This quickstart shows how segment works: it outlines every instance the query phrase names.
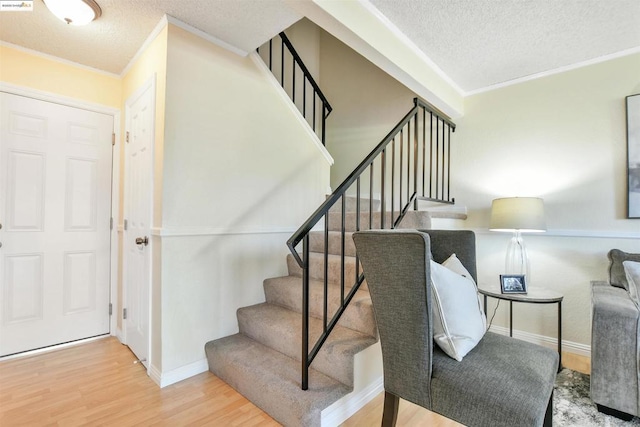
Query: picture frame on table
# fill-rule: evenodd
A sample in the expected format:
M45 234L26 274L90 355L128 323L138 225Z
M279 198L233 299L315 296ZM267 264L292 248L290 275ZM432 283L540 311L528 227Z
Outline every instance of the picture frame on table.
M527 290L525 276L523 275L508 275L500 275L500 285L501 293L506 294L526 294Z

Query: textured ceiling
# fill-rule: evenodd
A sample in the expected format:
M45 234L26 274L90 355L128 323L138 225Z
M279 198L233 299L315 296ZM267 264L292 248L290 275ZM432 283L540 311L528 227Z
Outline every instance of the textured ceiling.
M251 51L298 20L302 17L279 0L97 0L102 10L102 16L91 24L83 27L67 25L52 15L41 0L34 0L34 12L0 12L0 40L116 74L120 74L164 15L168 14L210 35L228 43L245 52Z
M369 0L373 5L423 52L466 93L539 73L557 69L635 48L640 48L640 0L384 0Z
M640 50L640 0L369 0L389 22L403 33L465 93L547 71L569 66L631 49ZM90 25L83 27L68 26L49 13L41 0L34 0L34 12L0 12L0 40L116 74L121 73L165 13L244 51L248 52L298 20L302 16L289 6L299 0L98 0L103 12L102 16Z

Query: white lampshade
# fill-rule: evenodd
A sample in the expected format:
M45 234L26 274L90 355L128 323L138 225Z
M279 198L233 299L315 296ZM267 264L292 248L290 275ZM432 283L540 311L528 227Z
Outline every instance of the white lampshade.
M43 0L48 9L57 17L68 24L80 26L88 24L94 20L101 16L102 11L98 4L93 0Z
M494 199L492 203L490 230L495 231L504 231L513 232L513 236L508 245L505 263L505 273L510 274L524 274L530 281L530 264L527 252L521 232L542 232L546 230L543 199L538 198L524 197Z
M495 231L500 231L541 232L546 231L546 225L544 211L544 204L542 198L524 197L514 197L512 198L502 198L493 200L492 204L491 213L490 230Z

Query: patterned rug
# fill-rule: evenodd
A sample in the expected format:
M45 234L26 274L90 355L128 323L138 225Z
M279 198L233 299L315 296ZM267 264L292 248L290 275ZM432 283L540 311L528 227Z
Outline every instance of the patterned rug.
M626 422L614 417L603 414L597 411L596 405L590 399L590 376L567 369L563 369L557 376L556 383L554 390L554 405L553 422L554 426L567 427L573 426L580 427L629 427L640 426L640 418L634 417L631 421Z

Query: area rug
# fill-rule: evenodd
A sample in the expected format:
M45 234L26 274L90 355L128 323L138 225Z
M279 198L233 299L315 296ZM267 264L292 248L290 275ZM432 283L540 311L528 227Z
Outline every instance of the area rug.
M586 427L629 427L640 426L640 418L634 417L631 421L625 422L615 417L606 415L598 412L596 406L590 399L590 376L567 369L563 369L558 375L554 389L554 401L553 422L554 426L567 427L573 426Z

